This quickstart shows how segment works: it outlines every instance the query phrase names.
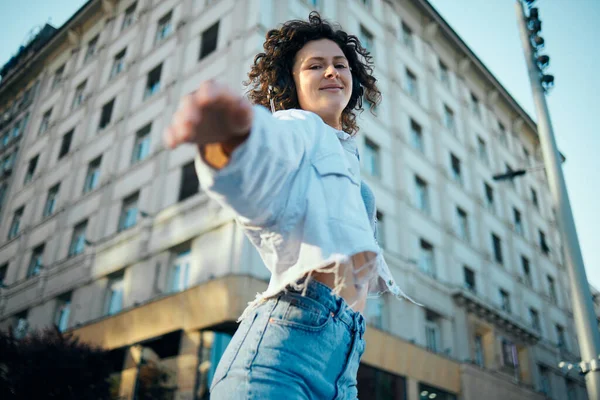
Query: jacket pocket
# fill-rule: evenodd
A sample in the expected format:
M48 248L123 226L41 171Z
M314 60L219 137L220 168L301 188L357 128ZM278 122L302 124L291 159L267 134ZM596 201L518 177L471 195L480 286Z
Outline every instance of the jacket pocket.
M360 183L357 177L352 173L350 168L346 166L342 158L342 156L336 153L331 153L318 157L311 162L321 177L332 176L336 176L345 178L358 187Z
M361 227L362 218L366 218L366 210L360 192L360 178L354 174L346 163L342 155L335 153L331 153L316 158L311 162L317 173L323 193L322 201L327 213L328 219L334 219L336 223L345 224L349 224Z

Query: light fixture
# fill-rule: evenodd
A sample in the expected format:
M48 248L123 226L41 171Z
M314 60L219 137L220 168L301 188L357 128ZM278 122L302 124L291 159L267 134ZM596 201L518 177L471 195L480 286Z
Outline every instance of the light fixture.
M544 69L547 67L548 67L550 59L548 55L541 55L537 57L537 62L540 69Z
M542 74L541 81L542 85L545 91L547 91L553 87L554 85L554 76L552 75L548 75L544 74L543 76Z
M493 175L492 179L495 181L510 180L514 179L516 177L524 175L526 172L525 168L520 170L508 171L509 172Z
M540 20L536 19L528 19L528 23L529 29L530 30L532 34L536 34L540 32L542 28L542 23Z
M529 18L531 19L535 19L535 20L539 19L539 9L535 7L533 8L531 8L529 12Z
M544 48L544 44L545 42L543 38L543 37L537 35L533 35L531 38L532 41L536 50L540 50Z

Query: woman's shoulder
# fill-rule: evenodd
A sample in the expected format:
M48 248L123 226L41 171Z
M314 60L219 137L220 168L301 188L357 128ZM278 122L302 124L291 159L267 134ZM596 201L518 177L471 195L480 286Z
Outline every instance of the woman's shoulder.
M287 109L276 111L273 115L273 117L279 120L304 120L310 122L324 125L324 123L320 116L313 112L300 109Z

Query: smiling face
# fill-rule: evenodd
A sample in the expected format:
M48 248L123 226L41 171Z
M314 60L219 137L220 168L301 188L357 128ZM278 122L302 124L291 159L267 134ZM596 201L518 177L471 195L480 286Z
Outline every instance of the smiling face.
M297 96L300 106L303 110L312 111L318 115L329 125L336 129L342 130L341 118L342 112L349 102L352 92L352 78L348 61L341 49L334 41L327 39L321 39L306 43L296 54L293 70L293 78L296 86Z

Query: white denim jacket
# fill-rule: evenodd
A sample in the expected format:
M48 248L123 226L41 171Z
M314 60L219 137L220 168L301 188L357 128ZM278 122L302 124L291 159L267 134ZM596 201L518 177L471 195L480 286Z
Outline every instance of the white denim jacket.
M356 286L367 284L369 298L389 291L396 296L404 295L396 284L384 259L376 238L376 210L373 192L361 178L358 152L355 139L345 132L333 129L314 113L296 109L280 111L272 114L262 106L253 106L254 118L249 137L233 151L227 165L219 170L212 168L198 155L195 161L196 170L202 189L225 208L232 209L236 215L236 220L260 254L271 275L267 291L258 294L238 320L242 320L253 307L268 298L276 295L311 271L336 272L339 265L350 261L352 255L363 252L372 252L377 256L370 262L372 271L363 282L355 282ZM323 269L334 264L333 268Z

